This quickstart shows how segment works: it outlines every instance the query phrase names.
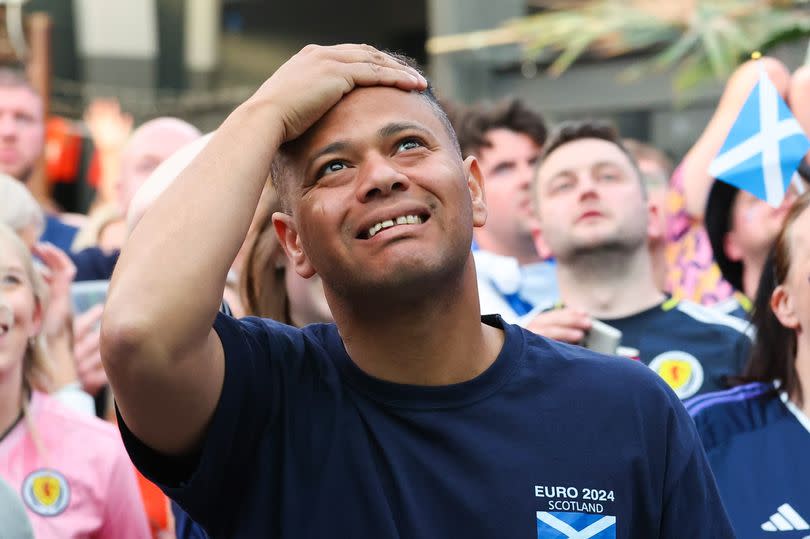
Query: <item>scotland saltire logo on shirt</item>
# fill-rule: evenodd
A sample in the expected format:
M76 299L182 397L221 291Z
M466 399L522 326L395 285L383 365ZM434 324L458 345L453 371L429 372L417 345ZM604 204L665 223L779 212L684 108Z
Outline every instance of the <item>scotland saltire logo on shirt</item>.
M22 486L22 498L28 508L39 516L50 517L60 515L67 507L70 500L70 489L68 481L60 472L52 469L42 468L30 473L25 479Z
M537 539L569 539L573 538L580 539L616 539L616 516L574 512L552 512L538 511L536 515L537 525Z

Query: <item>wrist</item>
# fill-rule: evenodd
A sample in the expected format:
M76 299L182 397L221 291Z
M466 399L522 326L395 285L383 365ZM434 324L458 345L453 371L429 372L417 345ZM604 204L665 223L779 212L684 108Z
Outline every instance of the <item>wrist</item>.
M230 115L228 121L232 119L241 125L249 125L250 132L258 134L264 138L268 143L266 147L275 150L286 140L286 131L283 119L283 115L275 103L268 99L259 97L254 95L237 107Z

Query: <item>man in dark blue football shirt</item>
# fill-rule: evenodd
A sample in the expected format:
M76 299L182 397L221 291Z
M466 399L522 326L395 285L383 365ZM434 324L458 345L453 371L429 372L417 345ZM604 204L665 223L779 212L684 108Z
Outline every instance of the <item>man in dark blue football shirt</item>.
M141 220L122 253L113 278L102 328L102 353L119 408L123 436L134 462L214 537L511 538L733 538L692 421L667 385L645 367L550 341L492 317L481 320L471 246L473 227L484 224L483 182L475 158L462 159L449 122L419 73L368 46L307 47L279 69L250 99L231 114L204 149ZM236 320L217 313L228 269L244 238L272 161L274 181L287 210L273 219L293 269L305 278L319 273L336 323L297 329L263 319Z
M750 347L746 322L692 303L667 297L657 286L647 241L658 234L657 206L649 204L638 168L613 128L601 122L570 122L559 127L549 140L533 184L539 227L537 249L557 257L557 271L562 303L568 308L581 310L622 332L620 353L639 359L663 377L681 399L701 393L724 388L726 377L740 373ZM548 314L544 313L527 326L532 329Z

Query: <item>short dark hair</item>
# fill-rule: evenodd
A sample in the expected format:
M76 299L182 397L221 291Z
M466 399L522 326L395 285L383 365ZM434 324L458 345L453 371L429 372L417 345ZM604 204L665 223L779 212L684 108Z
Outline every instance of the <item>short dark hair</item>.
M625 138L622 142L624 146L633 157L636 164L642 161L652 161L662 169L663 175L659 178L650 177L642 173L643 178L648 189L667 185L674 169L673 163L666 153L651 145L634 139Z
M773 291L786 280L792 262L791 241L792 226L802 213L810 207L810 192L806 192L796 201L785 219L762 273L757 289L751 321L756 330L756 338L751 350L751 355L742 376L735 380L738 383L760 382L771 383L778 380L781 384L779 390L784 391L802 407L804 397L796 369L797 338L795 330L784 327L773 312L770 304Z
M481 102L468 106L458 104L453 106L451 110L450 119L457 134L461 150L463 155L477 155L482 148L491 146L486 134L491 130L501 128L527 135L534 143L541 147L545 144L548 133L547 127L543 116L520 99L514 98L508 98L494 103L486 102Z
M284 143L280 146L271 164L271 181L281 203L281 212L292 214L292 205L290 200L289 179L293 173L291 156L296 139ZM436 95L429 80L427 87L423 90L418 92L433 110L445 129L457 152L461 157L461 151L458 139L443 104ZM424 71L414 59L400 53L388 51L382 51L402 63L416 70L424 76Z
M646 198L646 188L642 174L634 157L625 146L616 128L609 122L602 120L581 120L579 121L568 121L558 124L547 141L540 159L540 165L553 152L566 144L583 139L599 139L612 143L626 155L637 175L642 189L642 193ZM536 173L531 184L532 198L536 202L539 191L537 187L538 179Z

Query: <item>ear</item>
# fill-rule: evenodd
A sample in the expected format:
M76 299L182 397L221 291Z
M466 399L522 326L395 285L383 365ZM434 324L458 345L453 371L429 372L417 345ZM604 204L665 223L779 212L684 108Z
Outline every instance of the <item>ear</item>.
M778 285L772 294L770 304L772 310L779 321L785 328L796 330L799 326L799 320L795 312L793 298L785 285Z
M309 278L316 274L316 272L304 250L293 217L287 214L281 212L277 212L272 215L273 225L280 243L286 254L288 259L291 263L292 268L303 278Z
M542 229L537 219L532 219L530 229L536 250L542 259L547 260L553 256L553 252L544 240Z
M487 215L484 187L484 179L477 160L474 156L470 156L465 159L463 163L467 179L467 183L470 193L472 202L473 222L474 227L482 227L486 223Z
M735 232L729 231L724 238L723 245L724 251L729 260L736 262L742 260L743 256L742 250L737 240Z
M661 214L663 210L657 202L651 198L649 198L647 204L648 217L647 230L648 241L651 243L657 243L663 240L665 233L661 225Z

